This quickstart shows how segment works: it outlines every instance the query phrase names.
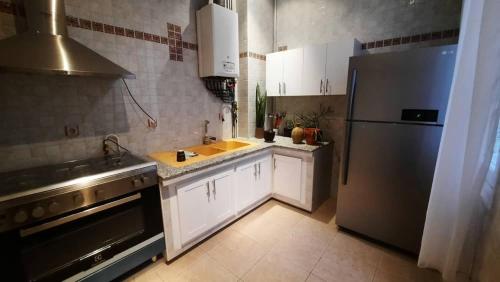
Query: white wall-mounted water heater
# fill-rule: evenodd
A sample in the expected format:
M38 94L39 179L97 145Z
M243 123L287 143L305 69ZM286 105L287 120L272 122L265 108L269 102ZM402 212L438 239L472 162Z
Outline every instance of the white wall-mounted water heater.
M238 31L238 14L230 9L223 7L219 5L210 3L197 11L196 15L197 19L197 37L198 43L199 73L200 77L222 77L235 78L239 76L239 54Z

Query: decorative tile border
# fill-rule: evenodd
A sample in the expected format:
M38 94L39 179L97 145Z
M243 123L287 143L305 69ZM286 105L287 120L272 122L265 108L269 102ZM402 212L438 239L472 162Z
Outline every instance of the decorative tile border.
M126 28L88 20L88 19L79 18L67 15L66 20L67 26L85 29L97 32L101 32L114 35L127 37L167 45L169 46L169 52L170 60L177 61L183 61L183 49L196 51L198 47L197 44L188 42L182 40L181 27L167 22L167 37ZM15 4L10 2L0 1L0 12L24 17L23 9L19 9L19 13Z
M364 43L360 46L362 50L378 48L408 44L428 41L435 40L439 40L451 38L455 38L459 36L459 28L453 29L433 32L400 37L380 40L369 42Z
M167 30L168 38L169 52L170 60L177 61L183 61L183 47L184 43L186 43L186 48L188 47L188 43L187 42L183 42L182 40L181 27L177 25L171 23L167 23Z
M248 57L257 59L265 61L266 60L266 56L265 55L251 52L243 52L239 54L239 58L246 58Z

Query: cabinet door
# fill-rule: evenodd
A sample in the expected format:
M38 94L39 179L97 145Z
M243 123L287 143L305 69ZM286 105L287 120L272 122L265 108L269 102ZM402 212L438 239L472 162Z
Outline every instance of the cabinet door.
M301 201L302 193L301 189L302 185L302 175L301 177L302 169L302 160L298 158L291 157L279 155L274 155L274 192L277 194L294 200Z
M303 95L324 95L324 91L326 86L325 71L327 56L327 47L326 43L321 45L317 45L305 47L303 53L303 66L302 85L302 89Z
M272 192L272 177L271 156L263 158L257 161L257 170L256 193L256 200L259 200L271 194Z
M282 92L283 70L283 59L282 52L279 52L266 55L266 88L268 96L280 96Z
M326 68L326 84L325 95L345 95L347 91L348 72L349 62L349 58L354 55L354 40L340 40L336 42L328 43L327 49Z
M210 227L210 203L211 199L209 183L209 179L205 179L185 186L180 186L177 190L178 195L179 221L181 233L181 243L184 244L195 238Z
M256 172L256 162L252 162L238 167L235 175L236 201L237 211L241 211L251 205L255 200L255 184L257 175Z
M302 95L302 78L303 56L303 52L302 47L298 49L294 49L282 52L283 54L283 74L282 95L287 96L297 96Z
M229 171L227 171L214 176L211 182L211 192L212 200L210 207L212 213L211 217L213 220L212 227L235 215L234 201L233 182L233 177L234 173L232 169Z

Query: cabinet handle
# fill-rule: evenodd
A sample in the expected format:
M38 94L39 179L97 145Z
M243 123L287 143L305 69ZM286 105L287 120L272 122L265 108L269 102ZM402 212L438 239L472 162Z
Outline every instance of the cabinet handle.
M329 81L330 80L326 79L325 94L326 96L328 94L329 90Z
M215 201L216 199L216 182L214 179L212 183L213 185L213 195Z
M274 159L274 169L276 169L276 159Z
M258 163L258 168L259 180L261 176L261 163Z
M321 78L320 85L320 94L324 93L323 92L323 81Z
M257 176L257 164L254 164L254 177L256 180Z
M281 82L279 82L279 94L281 97Z
M207 190L207 195L209 203L210 201L210 190L209 183L207 180L206 186Z
M287 83L283 82L283 95L286 96L286 84Z

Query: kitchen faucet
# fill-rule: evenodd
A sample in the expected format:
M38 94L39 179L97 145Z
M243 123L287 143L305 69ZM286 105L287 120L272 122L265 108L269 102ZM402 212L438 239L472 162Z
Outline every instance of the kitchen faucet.
M210 144L216 141L216 137L208 136L208 125L210 122L211 121L205 120L204 123L205 133L203 139L203 144L206 145Z

